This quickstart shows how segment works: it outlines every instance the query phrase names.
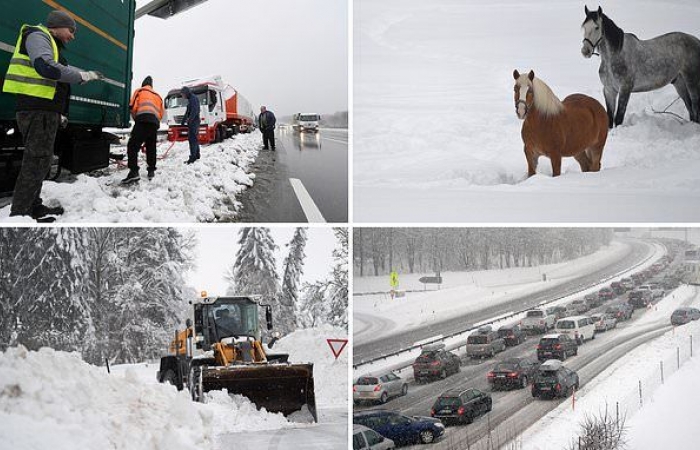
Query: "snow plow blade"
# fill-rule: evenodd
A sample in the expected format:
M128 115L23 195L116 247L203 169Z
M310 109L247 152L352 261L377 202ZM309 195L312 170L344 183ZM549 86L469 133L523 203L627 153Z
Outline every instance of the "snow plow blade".
M243 395L249 399L259 408L264 408L270 412L280 412L287 416L302 409L305 404L316 423L317 417L314 388L313 369L313 364L281 364L270 363L266 364L233 365L226 367L207 367L202 370L202 388L203 392L225 389L230 393Z

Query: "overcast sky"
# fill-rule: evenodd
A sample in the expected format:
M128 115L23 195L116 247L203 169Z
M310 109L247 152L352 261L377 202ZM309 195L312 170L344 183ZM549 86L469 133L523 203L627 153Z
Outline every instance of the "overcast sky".
M147 74L153 76L155 90L164 95L171 89L190 79L219 75L250 101L256 114L264 104L278 116L284 116L299 112L314 112L325 114L348 110L348 27L347 0L273 0L253 1L231 0L209 0L167 20L146 16L136 19L133 70L133 88L139 87ZM137 0L137 8L151 1Z
M225 295L228 285L224 279L224 275L234 262L238 247L239 227L213 227L209 226L205 228L196 228L195 233L199 242L196 252L196 270L186 274L186 280L197 292L206 291L210 296ZM334 264L332 253L338 244L332 228L308 227L307 232L308 240L305 250L306 256L302 281L311 282L326 278L331 272ZM269 227L273 238L279 248L277 255L278 272L281 280L283 273L283 262L288 252L286 245L292 239L295 227Z

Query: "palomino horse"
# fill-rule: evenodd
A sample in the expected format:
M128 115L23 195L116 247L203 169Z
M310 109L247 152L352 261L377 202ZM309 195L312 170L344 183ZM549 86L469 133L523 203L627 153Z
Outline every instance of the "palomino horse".
M609 127L620 125L623 121L630 94L634 92L644 92L657 89L672 83L685 105L691 121L700 123L700 40L689 34L675 32L662 35L649 40L639 40L634 34L626 33L602 12L602 7L593 12L585 8L586 18L582 25L584 33L582 52L584 57L590 58L598 48L601 59L599 75L604 88ZM617 100L617 113L614 112Z
M606 113L603 107L597 100L582 94L573 94L560 101L548 86L530 71L528 75L522 75L514 69L515 85L514 89L516 113L519 119L524 119L521 133L524 144L524 150L528 165L528 176L535 175L539 156L547 156L551 159L553 177L561 174L561 156L572 156L578 161L583 172L599 171L602 154L608 133Z

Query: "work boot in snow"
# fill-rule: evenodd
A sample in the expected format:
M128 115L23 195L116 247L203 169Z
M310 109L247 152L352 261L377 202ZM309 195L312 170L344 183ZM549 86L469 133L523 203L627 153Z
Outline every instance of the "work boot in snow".
M128 175L122 180L120 184L125 185L127 185L140 180L139 171L138 169L130 169Z
M36 219L42 218L46 216L53 215L63 215L64 211L63 207L59 206L55 207L48 207L42 204L34 207L31 212L31 218Z
M149 180L153 179L154 175L155 169L148 169L147 175Z

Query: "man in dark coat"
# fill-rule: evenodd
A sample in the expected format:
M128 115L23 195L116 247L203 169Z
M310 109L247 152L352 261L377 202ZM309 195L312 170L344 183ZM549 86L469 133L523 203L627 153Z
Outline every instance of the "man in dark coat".
M182 120L182 125L188 124L188 138L190 149L190 154L189 159L184 163L190 164L201 158L200 157L200 149L198 140L198 136L200 124L200 105L197 96L186 86L182 88L182 95L188 99L188 103L185 114Z
M68 65L62 53L64 46L75 38L77 26L73 17L65 11L55 10L48 14L45 25L23 25L3 84L3 92L17 94L16 107L16 119L24 144L23 161L15 187L10 216L28 215L38 221L49 222L56 218L46 216L63 214L63 207L48 207L43 204L40 195L43 181L50 170L53 158L55 139L59 128L67 125L70 94L70 84L84 83L105 78L97 71L83 71Z
M261 112L258 122L259 123L259 127L263 137L263 149L267 150L269 148L274 151L275 149L275 138L274 133L276 120L275 116L272 112L267 110L266 106L261 106L260 110Z

